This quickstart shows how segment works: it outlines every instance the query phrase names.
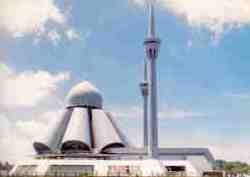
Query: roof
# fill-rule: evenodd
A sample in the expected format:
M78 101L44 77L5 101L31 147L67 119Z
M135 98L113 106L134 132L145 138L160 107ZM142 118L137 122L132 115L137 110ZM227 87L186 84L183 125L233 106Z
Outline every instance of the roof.
M51 138L47 138L41 142L35 142L33 145L38 155L39 154L64 153L70 154L86 152L95 154L98 153L102 154L111 148L117 148L128 147L128 143L126 138L120 131L112 117L105 112L101 109L96 109L88 108L81 106L74 106L66 110L61 117L59 123L54 128L51 134Z
M197 155L202 155L206 157L207 159L208 160L212 162L215 160L208 148L159 148L158 151L159 155L184 155L188 156ZM144 148L117 148L115 149L111 149L107 152L110 153L118 154L135 155L146 155L146 149Z

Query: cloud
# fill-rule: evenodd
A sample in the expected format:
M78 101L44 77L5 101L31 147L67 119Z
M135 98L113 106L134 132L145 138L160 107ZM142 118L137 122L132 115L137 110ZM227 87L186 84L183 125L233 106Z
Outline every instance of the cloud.
M55 45L57 45L61 38L61 35L55 30L53 30L49 32L48 35L48 39Z
M55 4L54 0L24 0L20 1L12 0L0 0L0 29L9 33L13 36L16 37L22 36L31 33L36 33L44 30L46 23L50 22L62 25L66 23L66 19L59 8Z
M62 36L70 40L74 39L76 32L73 35L74 28L70 26L68 19L68 13L64 13L63 9L59 8L55 2L55 0L17 0L19 1L13 0L0 0L0 32L8 35L8 37L17 38L28 36L34 37L34 43L36 44L42 39L46 39L50 40L54 44L58 43ZM67 35L68 31L72 31L71 35Z
M33 149L32 144L35 140L44 138L49 132L55 124L60 116L61 112L60 110L53 110L55 111L50 111L43 113L36 117L31 117L27 120L20 120L16 119L15 121L5 115L1 113L0 116L1 123L0 126L0 152L1 160L6 160L15 162L17 160L22 160L30 157L35 154Z
M246 99L246 100L250 99L250 94L246 93L226 93L224 96L232 98L242 99Z
M229 141L227 145L221 145L220 143L216 144L213 144L210 148L212 152L213 152L217 159L225 159L229 161L240 161L250 163L250 154L248 150L250 145L250 144L246 142L242 143L233 142L235 143L233 143Z
M140 6L144 6L146 1L147 0L129 0L130 3L133 3Z
M73 29L69 29L65 32L67 37L69 40L79 39L80 37L79 33L78 33Z
M12 160L21 156L25 154L25 152L23 152L23 149L27 149L27 142L23 140L23 137L20 137L16 131L13 124L6 116L1 113L0 116L1 123L0 126L0 142L1 146L0 147L0 151L1 159L4 160ZM20 147L18 148L15 147Z
M198 127L187 132L186 133L186 129L182 131L177 127L173 127L177 129L176 130L176 132L170 124L167 129L165 126L159 128L159 136L161 137L159 140L160 147L165 147L176 148L180 147L185 148L183 147L190 148L190 147L197 148L208 148L211 152L215 159L223 159L231 161L241 161L250 163L250 154L249 150L250 144L249 142L244 141L244 139L239 137L223 137L223 135L217 134L216 136L212 133L210 134L204 133L204 131ZM127 136L134 146L138 147L142 147L142 121L133 120L132 123L130 117L124 117L130 119L130 120L124 122L123 120L118 118L125 118L123 117L116 117L116 113L113 118L117 118L118 123L123 121L124 125L121 124L120 127L122 127ZM159 125L163 124L167 120L161 119L159 121ZM134 112L131 112L131 114L122 114L119 116L128 116L126 115L132 116ZM132 110L126 110L129 112Z
M129 107L125 107L119 106L121 107L113 106L110 110L111 114L115 117L130 118L141 118L142 116L142 109L138 107L134 106Z
M38 104L48 98L53 96L53 94L58 90L58 84L65 81L69 79L69 73L64 73L52 74L46 71L27 71L19 73L12 72L6 65L2 64L2 68L3 68L0 72L1 83L0 86L0 102L2 106L8 107L32 107Z
M161 146L164 147L189 147L204 148L208 148L211 152L215 159L224 159L230 161L240 161L250 163L250 152L248 151L250 144L248 142L237 139L233 138L213 137L208 135L204 135L200 130L197 134L191 134L193 135L188 134L180 135L171 134L171 141L167 140L168 141L165 140L161 141ZM169 132L165 133L169 135Z
M173 108L167 108L160 111L159 110L159 115L158 115L160 119L178 119L195 118L200 118L205 116L205 114L197 112L189 111L181 109ZM142 118L143 114L143 110L139 107L135 106L129 107L115 107L115 105L113 109L111 109L111 113L116 117L131 118Z
M168 109L164 111L160 112L159 113L159 118L170 119L179 119L196 118L201 118L207 116L204 114L199 112L195 112L179 109L175 109L171 108L173 109Z
M158 0L159 4L163 7L169 10L178 16L182 17L192 26L199 27L203 27L207 29L216 34L222 33L226 29L238 28L244 25L250 24L250 0L219 0L221 1L215 0ZM145 0L134 0L139 4L145 3Z
M246 142L243 138L237 137L223 137L223 135L217 134L216 136L212 133L208 134L203 131L198 126L197 129L193 129L189 132L186 132L187 130L180 131L178 127L176 127L176 132L172 129L168 129L172 126L170 124L167 129L164 125L164 127L159 127L159 136L164 137L164 138L159 139L160 147L185 147L208 148L216 159L222 159L234 161L238 160L250 163L250 153L249 151L250 143ZM140 108L136 107L120 107L114 109L111 112L115 119L116 118L118 123L124 122L124 125L120 125L134 146L138 147L142 147L142 121L134 120L131 122L131 118L142 118L142 113ZM173 108L160 112L160 116L159 125L167 120L167 118L182 119L203 117L207 116L203 113L188 111L184 111L181 109ZM127 121L123 121L124 118L130 119ZM167 138L168 136L172 138Z
M68 73L64 72L53 74L47 71L24 71L19 73L14 71L7 65L3 63L0 63L0 77L1 81L0 86L0 129L0 155L2 160L9 160L13 161L22 159L34 153L32 146L33 141L35 140L44 138L49 132L59 119L62 112L62 103L64 99L58 93L63 91L59 86L67 81L70 77ZM54 106L50 106L53 102Z

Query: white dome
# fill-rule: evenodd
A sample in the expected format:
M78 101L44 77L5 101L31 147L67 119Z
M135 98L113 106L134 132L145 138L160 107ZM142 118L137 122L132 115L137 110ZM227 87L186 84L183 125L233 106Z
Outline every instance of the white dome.
M68 106L85 106L97 108L102 108L102 103L103 101L101 93L98 90L95 86L90 83L86 81L83 82L78 84L72 88L66 98Z

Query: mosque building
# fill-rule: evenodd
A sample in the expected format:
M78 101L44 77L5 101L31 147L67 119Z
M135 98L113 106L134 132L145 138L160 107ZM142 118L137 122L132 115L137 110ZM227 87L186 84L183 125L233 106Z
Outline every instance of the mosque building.
M160 45L160 39L156 38L155 31L154 4L150 2L149 7L149 24L148 35L144 42L146 56L145 65L144 81L140 85L143 98L144 121L144 147L140 148L133 147L129 142L126 136L117 125L111 113L107 112L103 109L103 98L101 93L97 88L87 81L78 84L71 89L66 98L66 107L58 123L52 132L50 132L45 141L38 141L33 144L36 154L33 159L19 162L11 171L11 175L15 175L20 176L24 175L35 176L77 176L81 175L110 176L156 176L169 174L179 176L201 176L206 172L214 170L214 159L208 148L164 148L158 147L157 98L157 81L156 76L157 72L156 63Z

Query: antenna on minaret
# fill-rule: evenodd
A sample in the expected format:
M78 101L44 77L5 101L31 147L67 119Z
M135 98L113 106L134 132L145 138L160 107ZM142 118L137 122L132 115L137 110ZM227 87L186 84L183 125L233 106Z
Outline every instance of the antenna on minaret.
M147 112L147 118L148 124L147 122L148 130L148 142L147 151L149 159L150 158L157 158L158 154L158 121L157 100L157 75L156 58L157 60L160 44L160 39L157 38L155 32L155 26L154 5L154 0L148 0L149 20L148 29L148 33L146 38L144 42L145 51L146 55L146 70L145 68L147 79L147 85L148 95L144 103L144 113ZM145 106L146 102L148 104L146 109Z

